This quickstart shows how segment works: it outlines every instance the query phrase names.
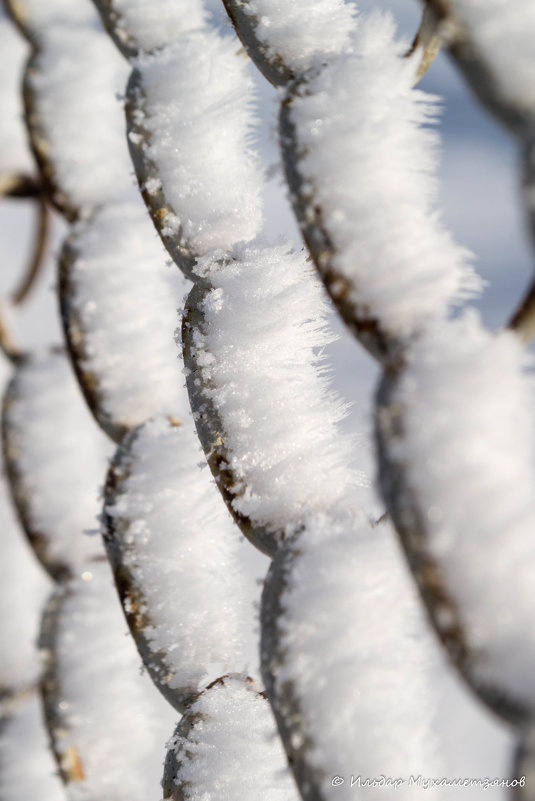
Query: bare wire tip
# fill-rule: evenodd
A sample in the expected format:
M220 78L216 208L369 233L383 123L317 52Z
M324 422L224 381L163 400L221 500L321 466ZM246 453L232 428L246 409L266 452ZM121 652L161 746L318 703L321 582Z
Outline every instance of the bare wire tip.
M0 174L0 198L22 199L35 200L37 204L37 219L32 248L27 266L17 288L11 293L11 302L15 305L20 305L28 298L40 273L46 251L48 239L50 217L46 200L46 191L42 182L39 178L22 174L12 173Z
M442 42L441 36L439 32L439 22L435 12L430 6L426 5L423 12L420 26L413 41L411 46L405 55L406 59L420 52L420 62L415 77L416 84L425 74L432 64L441 48Z
M528 344L535 335L535 281L531 286L512 317L509 322L507 327L516 333L524 343Z
M22 357L22 351L13 338L5 321L3 310L0 304L0 350L8 360L14 363Z
M34 287L43 267L45 258L48 241L50 218L48 207L44 195L38 199L37 220L32 249L28 263L21 280L11 296L11 300L14 305L21 305L26 301Z

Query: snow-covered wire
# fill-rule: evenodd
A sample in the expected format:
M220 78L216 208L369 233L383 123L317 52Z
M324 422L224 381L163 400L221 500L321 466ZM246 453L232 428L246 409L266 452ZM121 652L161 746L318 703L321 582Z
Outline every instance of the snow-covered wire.
M251 573L244 570L244 546L207 470L198 468L203 457L191 417L180 422L158 417L146 423L123 440L110 468L105 495L105 540L127 618L147 668L164 694L179 711L185 712L199 692L221 675L231 673L258 676L255 624L256 620L255 602L258 591Z
M143 800L150 796L158 784L165 741L177 714L155 690L148 676L140 671L140 660L133 639L127 635L125 622L117 597L110 568L103 553L100 560L91 562L82 573L59 586L49 603L44 616L41 639L45 660L43 695L46 720L59 769L71 801L99 798Z
M533 591L535 584L535 550L531 536L535 474L535 422L533 418L533 380L528 371L529 361L516 336L507 332L494 336L484 328L473 313L432 331L413 345L404 370L397 377L386 376L380 389L377 416L380 445L381 483L398 529L403 538L434 621L452 656L487 703L498 713L520 725L534 716L535 702L532 667L535 656L535 640L532 635Z
M40 22L38 43L27 65L24 81L24 94L27 123L33 150L49 188L51 200L70 221L92 209L95 205L124 198L132 191L128 171L128 156L124 149L121 107L115 97L123 86L126 73L124 64L97 26L98 18L88 3L74 3L53 15L54 3ZM103 151L109 154L109 164L102 159ZM88 61L94 65L90 71L85 68ZM109 120L107 125L101 125L103 119ZM84 7L84 15L77 12Z
M92 422L66 356L61 350L30 354L18 364L4 395L2 426L4 457L11 490L18 514L28 538L41 562L54 579L77 574L87 562L103 551L98 536L82 533L96 522L99 512L98 487L102 479L110 449L106 439ZM59 418L62 426L56 427L55 423Z
M105 205L73 226L64 244L60 262L60 303L66 340L79 381L87 401L100 425L118 443L123 435L154 415L165 413L182 418L189 413L189 403L178 367L174 333L178 320L177 310L188 287L182 276L166 264L165 252L156 236L140 197L124 202Z

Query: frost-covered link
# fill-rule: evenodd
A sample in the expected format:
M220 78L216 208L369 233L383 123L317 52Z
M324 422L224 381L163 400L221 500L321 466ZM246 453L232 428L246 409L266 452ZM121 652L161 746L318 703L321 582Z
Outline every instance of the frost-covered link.
M73 24L59 22L44 29L42 45L35 51L28 65L25 77L25 94L26 116L33 149L43 174L50 186L51 198L62 213L71 219L99 204L123 198L132 192L128 158L124 145L124 131L123 110L115 95L123 90L128 68L104 33L92 24Z
M172 704L182 712L208 683L227 672L243 672L258 676L255 602L259 594L249 565L244 562L246 545L239 536L207 469L191 417L180 424L161 417L147 423L124 440L111 466L105 497L105 538L117 585L131 629L145 663L157 685Z
M362 483L362 477L349 467L352 459L352 441L340 433L337 425L347 412L330 387L328 377L321 372L321 351L332 338L324 321L324 306L319 287L312 279L303 257L283 246L235 249L235 260L225 261L223 253L199 261L195 270L207 280L192 291L187 304L184 328L184 345L188 387L203 447L221 489L247 536L263 550L273 555L282 539L301 525L307 512L334 507L348 490Z
M396 379L385 378L380 394L378 423L381 451L381 483L397 526L406 543L436 625L453 656L474 687L497 712L519 724L535 715L535 643L532 620L535 597L535 546L531 535L535 513L533 490L535 484L533 380L526 371L529 362L516 337L511 332L493 336L484 329L475 315L468 315L444 327L437 327L413 345L404 371Z
M140 185L156 226L171 254L181 268L191 275L192 258L216 249L230 250L236 242L254 240L262 225L261 193L262 171L255 155L249 146L253 117L251 108L252 84L247 74L247 63L236 51L235 42L218 34L215 30L208 29L183 35L174 43L151 55L141 55L135 62L136 69L128 91L129 142ZM181 247L186 253L186 264L177 252Z
M209 686L193 704L180 723L170 744L163 782L164 799L175 801L218 801L222 799L238 799L248 801L264 798L270 801L296 801L299 797L289 770L280 741L274 735L274 720L269 704L252 680L234 676L226 676Z
M102 553L102 546L96 530L99 507L99 488L103 482L109 450L108 442L93 423L65 355L57 350L33 354L19 363L5 394L2 424L4 458L16 507L27 535L43 565L54 578L80 572L88 561ZM93 527L92 534L87 531L88 527Z
M287 542L275 558L266 583L262 607L262 663L266 686L304 801L335 797L331 782L334 775L345 776L349 769L364 776L407 776L424 772L440 775L446 770L435 725L439 695L443 691L444 669L438 666L436 646L410 575L389 524L373 527L358 508L347 506L336 515L318 515L308 520L305 531ZM344 801L361 796L358 789L348 784L336 788L336 797ZM412 801L415 790L406 784L396 790L395 798ZM430 799L443 797L436 791L428 790ZM452 703L460 704L458 692Z
M372 14L359 22L353 38L353 52L332 61L325 69L291 91L281 111L281 144L294 207L306 242L329 292L347 324L373 355L388 362L394 358L399 347L433 318L445 316L453 303L467 297L478 287L466 251L457 245L441 222L434 201L436 158L436 138L428 126L437 113L434 99L412 88L417 60L404 60L400 43L396 42L393 19L387 15Z
M147 675L142 674L140 660L133 641L127 633L125 621L117 599L109 566L103 556L103 561L93 562L82 575L63 585L49 603L44 619L42 636L46 665L43 687L46 720L58 764L70 801L91 801L95 799L142 801L152 797L160 779L162 755L166 739L176 717L176 712L161 698Z
M63 248L60 273L60 299L65 336L78 377L86 398L99 423L114 440L119 442L124 433L159 412L181 417L189 412L189 402L177 362L178 356L174 336L179 321L177 308L187 289L186 282L178 272L165 263L166 255L140 199L102 207L89 218L74 225Z
M280 0L223 0L237 33L250 56L264 76L276 86L283 85L310 69L322 67L330 58L351 49L351 32L356 14L356 7L341 0L318 0L312 4L306 0L294 0L290 3Z
M52 753L49 748L48 735L43 721L42 702L38 691L34 690L11 700L8 706L2 710L0 721L0 798L4 801L26 801L34 795L37 788L40 801L66 801L65 791L58 776Z
M188 0L186 12L183 2L178 3L174 0L161 0L156 4L151 0L93 0L107 29L118 47L127 58L135 56L142 52L149 52L170 43L183 34L203 26L207 15L202 3L198 0Z

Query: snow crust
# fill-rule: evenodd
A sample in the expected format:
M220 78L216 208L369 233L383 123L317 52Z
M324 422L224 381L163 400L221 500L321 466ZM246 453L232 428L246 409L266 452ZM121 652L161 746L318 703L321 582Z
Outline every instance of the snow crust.
M9 454L14 461L19 485L23 490L30 527L45 538L45 567L53 569L59 565L66 565L75 572L82 570L88 560L103 553L102 543L94 528L90 536L87 529L96 526L100 509L99 492L105 474L110 446L90 417L65 355L57 352L35 353L17 369L9 388L9 401L5 413L5 424L8 430Z
M311 68L321 67L330 57L339 55L350 48L351 40L350 36L357 8L343 0L320 0L312 5L305 0L294 0L290 3L280 0L248 0L243 10L255 19L255 35L266 48L268 56L272 59L281 59L285 66L296 74L300 74Z
M24 698L14 703L8 714L2 721L2 736L0 740L0 795L3 801L26 801L35 795L37 787L40 801L64 801L66 797L62 784L57 774L57 768L50 749L47 734L42 716L42 703L38 691L33 691Z
M532 364L515 335L505 332L495 336L484 330L475 314L468 314L446 328L433 328L426 337L415 343L393 401L403 404L403 437L391 446L394 458L405 465L405 474L425 521L428 550L439 565L448 593L458 607L479 677L531 709L535 707L535 643L532 620L535 597L535 544L533 540L535 465L534 383L532 374L525 370Z
M69 766L69 754L76 753L84 776L82 780L70 782L67 787L68 797L74 801L102 798L117 801L127 798L133 801L142 801L157 797L165 742L176 721L176 713L160 696L147 675L141 673L141 663L132 638L128 633L107 562L93 562L82 576L70 582L57 614L52 675L56 683L57 702L54 709L53 741L56 751L62 755L65 767Z
M535 88L533 78L535 67L535 52L533 46L533 38L535 34L535 6L522 0L449 0L453 15L468 29L470 40L474 42L476 49L483 55L486 68L490 70L500 90L515 107L522 109L533 119L535 104Z
M189 403L177 362L179 356L175 342L175 328L179 322L177 308L187 288L185 280L178 271L167 266L165 252L143 205L140 200L103 207L90 218L74 226L69 239L75 258L69 273L69 284L72 289L68 300L71 316L70 336L75 340L82 335L80 367L97 377L99 402L104 413L116 424L130 428L140 424L155 414L166 413L181 417L189 412Z
M191 418L185 418L179 427L171 425L165 417L148 422L133 435L122 454L118 467L121 480L113 503L107 503L106 512L112 518L121 556L122 569L127 571L141 598L140 613L149 619L143 633L154 652L161 651L167 668L169 687L188 697L198 692L207 684L227 672L251 672L259 676L256 627L258 592L252 572L245 569L243 552L251 547L243 541L214 484L203 456Z
M31 156L26 141L26 135L23 123L23 112L20 85L24 63L27 55L27 46L12 24L5 16L5 12L0 11L0 52L2 53L3 67L0 73L0 117L2 124L0 131L0 171L15 173L32 173L34 168Z
M206 273L212 288L202 302L203 327L194 333L194 349L204 395L212 401L222 422L229 463L243 490L234 502L236 510L257 522L279 530L298 525L307 511L327 508L337 503L349 489L362 482L362 477L350 467L354 443L339 431L338 424L347 411L332 389L322 363L322 348L333 339L325 324L325 308L319 284L313 277L302 255L293 253L284 245L262 248L245 248L236 252L236 259L218 269L210 258L198 262L198 273Z
M249 684L238 678L228 677L204 692L193 704L188 716L193 724L187 736L176 734L170 745L179 765L175 782L184 801L214 801L218 799L240 799L244 801L261 798L271 801L297 801L299 796L289 772L285 755L276 732L275 722L268 702Z
M221 37L217 31L208 29L186 35L156 54L141 56L134 62L142 77L143 109L136 112L136 118L148 133L148 141L141 143L146 157L154 164L166 199L175 214L165 221L168 229L185 238L194 253L201 255L214 248L230 249L236 242L251 240L257 235L262 224L261 194L262 174L260 166L249 146L253 118L251 109L252 87L247 61L237 53L234 39Z
M104 33L91 26L59 24L47 29L42 49L36 54L27 80L34 97L34 124L41 128L46 142L47 159L52 163L55 180L74 208L86 209L102 203L123 198L132 192L131 168L124 142L124 113L116 94L124 92L127 76L128 66Z
M141 50L148 51L161 47L173 41L185 33L202 27L206 18L206 12L201 0L190 0L177 4L175 0L161 0L156 4L151 0L113 0L112 5L114 10L119 16L118 30L123 30L134 39Z
M315 205L321 208L322 221L335 250L333 266L350 283L349 298L364 314L377 318L390 332L405 337L427 321L447 313L449 305L471 294L479 286L470 269L468 253L456 245L442 224L435 206L436 136L428 127L437 115L437 99L411 88L417 62L402 59L403 47L396 39L392 17L373 13L360 21L355 32L352 53L332 61L318 76L307 82L306 90L292 100L290 114L302 155L297 166Z

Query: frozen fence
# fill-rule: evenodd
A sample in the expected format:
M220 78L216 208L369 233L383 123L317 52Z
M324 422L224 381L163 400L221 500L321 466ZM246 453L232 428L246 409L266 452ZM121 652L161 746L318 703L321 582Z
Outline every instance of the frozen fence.
M3 406L4 463L18 519L40 562L56 583L41 623L42 671L31 641L49 584L42 574L18 610L25 641L19 673L7 662L0 790L4 801L28 794L14 755L27 728L39 775L49 776L51 763L35 698L40 686L46 728L62 782L46 784L51 798L157 799L161 776L165 799L370 799L396 779L395 797L412 801L422 788L408 776L447 776L453 769L442 716L479 723L481 701L509 727L513 797L535 799L535 637L532 626L535 595L533 378L525 342L532 332L532 290L512 315L507 329L492 333L466 304L480 290L471 255L448 232L437 205L436 102L416 85L441 43L448 47L473 89L520 141L527 213L533 221L534 9L531 3L466 0L428 0L413 47L408 51L387 13L362 14L341 0L283 3L278 0L224 0L225 8L250 59L278 90L281 157L290 198L309 256L266 234L265 169L252 132L257 124L253 72L231 27L215 23L214 5L196 0L9 0L5 6L32 48L24 76L25 119L40 178L27 183L34 167L14 125L0 183L6 194L36 186L69 224L58 262L58 290L65 345L43 352L16 349L2 325L2 345L12 371ZM357 469L356 441L341 430L347 409L333 388L322 351L330 341L328 302L383 369L375 403L377 471L385 511L379 520L369 480ZM38 568L11 544L8 557L26 577ZM447 780L424 789L427 798L457 798ZM335 781L352 773L378 784Z

